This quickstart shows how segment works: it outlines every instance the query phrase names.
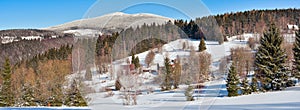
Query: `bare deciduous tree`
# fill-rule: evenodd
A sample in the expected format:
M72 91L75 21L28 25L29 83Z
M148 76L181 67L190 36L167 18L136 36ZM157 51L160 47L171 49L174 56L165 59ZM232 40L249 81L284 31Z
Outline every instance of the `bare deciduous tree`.
M208 80L209 80L209 76L210 68L209 68L212 62L211 55L208 53L204 51L202 52L200 52L199 55L199 69L200 69L198 78L198 82L204 82Z
M150 65L154 59L155 58L155 54L151 49L151 52L150 50L146 56L145 61L145 62L149 68L150 66Z
M293 43L285 42L282 44L282 49L283 47L287 56L287 58L286 65L290 68L292 68L293 64L294 54L293 55L293 50L294 46Z
M132 74L126 71L122 71L124 72L120 72L119 77L120 85L121 83L122 87L121 89L123 97L122 97L124 100L123 104L126 105L137 105L137 95L139 88L141 85L141 81L138 75L136 74Z
M221 58L219 66L219 72L221 73L225 73L227 69L227 66L228 62L227 61L227 57L222 57L224 58Z
M236 48L231 48L231 58L234 63L235 65L236 63L237 71L238 73L241 78L247 77L246 76L249 72L250 71L252 66L253 66L254 61L253 54L252 54L250 49L246 47L238 47Z
M173 72L174 87L176 90L178 88L180 81L182 66L181 65L179 56L177 56L177 57L174 63L176 64L174 64L175 66Z
M253 38L249 38L248 41L248 46L253 50L254 50L257 42L255 39L256 38L251 37Z

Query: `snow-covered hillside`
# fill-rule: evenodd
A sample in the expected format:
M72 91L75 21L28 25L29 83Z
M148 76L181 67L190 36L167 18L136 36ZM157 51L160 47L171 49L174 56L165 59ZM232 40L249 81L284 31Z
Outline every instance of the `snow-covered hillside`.
M74 36L79 36L92 37L96 37L103 34L102 33L102 32L98 30L88 29L77 29L73 30L67 30L62 33L70 33L76 35Z
M167 22L169 20L173 20L173 19L160 16L152 14L145 13L133 14L128 14L120 12L116 12L116 13L107 14L105 15L93 18L90 18L78 20L52 27L46 28L48 30L67 30L71 28L84 29L97 29L97 30L106 28L107 29L124 29L130 27L135 27L139 25L147 24L151 24L154 22L157 24L163 24Z
M260 109L300 109L300 100L299 98L300 86L289 88L283 91L260 93L235 97L227 97L227 92L225 84L225 78L224 74L218 73L214 73L215 77L212 81L206 82L203 89L194 91L194 96L196 100L190 102L185 100L184 92L187 85L180 85L179 89L164 92L160 91L159 85L151 83L157 76L157 74L145 72L138 76L142 79L143 85L139 88L142 90L140 95L137 96L138 104L133 106L124 106L120 97L121 92L115 91L111 91L114 95L110 97L107 97L108 92L100 92L105 87L109 87L114 88L114 80L110 80L110 74L99 75L94 73L93 81L88 82L98 93L88 94L91 97L90 106L93 109L123 110L130 109L135 109L139 110L143 109L150 110L154 109L165 110L190 110L226 109L230 110L235 109L251 109L255 110ZM156 53L152 68L156 68L155 64L163 65L165 56L169 56L171 59L175 59L177 55L181 57L189 56L189 50L183 50L182 47L183 42L190 46L193 46L197 50L200 42L195 40L185 39L180 39L171 42L163 46L163 53ZM211 66L211 72L217 69L221 58L230 54L230 47L247 46L246 40L241 41L241 40L232 39L219 46L218 42L210 41L206 41L207 50L212 56L213 62ZM145 57L149 51L148 51L135 55L140 58L140 63L145 66ZM154 93L149 93L147 89L151 89ZM248 37L254 37L250 33ZM128 57L129 60L132 57Z

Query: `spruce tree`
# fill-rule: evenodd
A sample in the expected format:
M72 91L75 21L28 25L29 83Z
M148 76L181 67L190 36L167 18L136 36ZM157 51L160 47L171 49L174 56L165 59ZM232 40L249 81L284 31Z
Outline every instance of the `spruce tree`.
M293 51L294 55L293 70L294 70L292 74L293 77L298 78L299 81L300 79L300 31L299 29L297 33L296 31L296 39L295 39Z
M206 46L204 38L202 36L202 38L199 45L199 52L201 52L205 50L206 50Z
M253 77L252 79L251 86L252 92L258 92L258 82L256 78L257 77Z
M135 64L135 57L134 53L132 53L131 60L131 64Z
M87 106L87 102L85 100L81 95L80 91L79 91L77 82L74 80L71 85L71 87L68 91L67 96L65 100L64 104L68 106Z
M57 85L56 87L58 88L52 88L52 92L51 90L52 95L48 98L47 102L49 102L47 103L51 105L49 106L62 106L63 102L62 99L63 101L62 96L63 98L63 93L61 88L62 87Z
M131 64L134 64L135 68L136 69L140 67L140 63L138 55L136 58L135 56L132 52Z
M30 86L32 85L24 85L23 88L22 92L23 91L24 92L22 96L23 101L24 101L22 105L23 106L37 106L37 104L35 102L34 91L32 87Z
M234 64L232 64L229 71L227 78L227 82L226 87L227 87L228 95L229 97L238 96L238 91L239 89L238 84L240 83L239 81L237 72L235 67Z
M247 78L244 78L242 81L241 86L242 94L245 95L251 94L252 90L248 82Z
M167 56L164 61L165 67L165 74L162 87L163 90L170 90L172 85L171 84L171 77L172 69L171 71L172 68L170 62L170 60Z
M134 60L136 61L134 61L135 69L136 69L140 67L140 63L138 55Z
M6 58L3 69L1 72L1 77L3 82L2 83L1 91L0 92L0 106L5 107L9 106L13 106L14 104L13 94L11 86L11 67L10 62L8 58Z
M280 90L285 87L285 83L287 80L287 70L285 66L286 56L284 51L281 47L281 46L283 39L280 35L278 27L277 29L274 24L272 24L268 31L265 32L263 37L260 40L260 48L259 46L258 51L256 54L256 58L255 63L257 67L257 75L262 83L263 88L266 90Z

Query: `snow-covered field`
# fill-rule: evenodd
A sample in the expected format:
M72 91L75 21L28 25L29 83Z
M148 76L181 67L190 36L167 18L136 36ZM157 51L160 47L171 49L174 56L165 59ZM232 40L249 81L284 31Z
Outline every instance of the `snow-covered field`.
M61 109L65 110L74 109L115 110L125 110L129 109L140 110L202 110L217 110L221 109L232 110L249 109L256 110L260 109L262 110L291 109L300 110L300 85L281 91L262 93L252 93L254 94L235 97L227 97L227 92L225 84L225 78L224 74L218 73L214 70L217 70L219 65L220 59L226 56L230 55L230 47L247 46L247 40L236 40L236 37L232 37L228 40L230 41L218 46L218 42L210 41L206 41L207 50L212 56L213 62L211 66L211 71L213 71L215 78L210 81L205 83L205 87L199 91L195 89L193 95L196 101L186 101L184 94L187 85L180 85L179 89L168 91L160 91L159 85L152 82L158 74L148 72L144 72L138 76L143 84L140 88L141 90L141 94L137 96L137 105L131 106L123 106L123 99L119 97L121 93L118 91L112 91L113 96L108 96L104 89L105 87L110 88L114 88L115 80L111 78L110 74L97 74L95 68L92 69L93 77L93 81L85 81L86 84L94 89L96 93L87 94L91 98L88 108L66 108L68 107L51 108L44 107L24 108L20 109L43 109L41 110ZM149 68L156 68L156 64L163 65L165 55L172 59L175 59L177 55L181 57L189 56L189 49L183 51L182 47L183 41L189 46L193 46L197 51L198 49L199 41L187 39L180 39L171 42L163 46L163 53L157 53L151 67ZM148 52L148 51L136 55L140 58L140 63L145 67L145 58ZM245 39L252 36L251 34L247 34ZM18 109L20 108L0 108L1 109ZM115 65L120 63L114 62ZM150 88L153 92L149 92Z
M149 88L153 89L153 93L148 94L147 91L142 91L142 95L138 95L137 102L139 104L132 106L124 106L122 100L119 96L120 93L117 91L113 91L114 95L111 97L105 97L108 92L99 92L92 94L88 94L92 99L90 102L90 107L93 109L119 110L134 109L140 110L142 109L151 110L155 109L160 110L197 110L202 109L206 110L211 109L226 109L230 110L235 109L255 109L253 110L262 109L300 109L300 86L289 88L283 91L272 92L262 93L256 93L249 95L240 96L236 97L227 97L227 92L225 84L225 80L224 75L219 73L215 73L216 77L214 80L205 83L205 88L199 91L194 90L195 101L187 102L184 95L184 91L187 86L185 85L180 85L179 89L168 91L160 91L159 85L152 84L146 82L151 82L156 75L148 72L146 72L140 75L142 79L144 84L141 88ZM190 46L194 46L195 50L198 50L199 41L192 40L186 39L180 39L169 43L163 46L163 53L156 54L153 64L163 65L164 58L167 54L171 59L175 59L177 55L182 57L183 56L188 56L190 52L186 50L182 50L182 43L185 42ZM230 41L220 45L216 42L210 41L206 41L207 51L212 55L213 63L211 66L212 71L218 68L218 63L221 58L230 54L230 48L240 46L247 46L246 40L235 40L233 36ZM113 87L114 81L109 79L109 73L104 75L95 75L94 80L90 82L97 92L101 88L109 86ZM144 61L148 51L137 55L140 59L140 64L145 65ZM252 35L247 33L247 39Z

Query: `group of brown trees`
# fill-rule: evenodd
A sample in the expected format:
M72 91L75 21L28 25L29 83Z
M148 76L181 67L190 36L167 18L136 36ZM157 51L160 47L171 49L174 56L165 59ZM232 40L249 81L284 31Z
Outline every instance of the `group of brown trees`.
M80 94L78 86L78 82L74 81L70 84L66 84L67 81L66 76L72 73L72 60L71 58L72 46L66 45L59 48L54 48L49 50L42 54L35 56L31 59L25 60L15 65L10 65L9 59L7 59L1 72L2 77L0 79L1 83L0 96L0 105L3 106L60 106L64 105L73 106L87 106L87 104L83 97Z
M195 83L202 83L208 81L210 78L210 66L212 62L212 59L211 54L203 50L204 51L196 52L196 51L192 45L190 48L190 56L187 58L182 58L182 75L181 82L186 84Z
M243 78L244 78L248 75L251 70L253 70L254 62L254 54L253 54L251 49L248 47L238 47L234 48L231 48L231 58L232 62L236 62L234 63L236 67L239 67L235 69L237 69L237 73L239 73L239 76Z

